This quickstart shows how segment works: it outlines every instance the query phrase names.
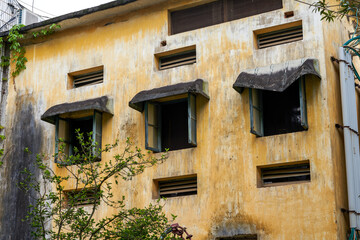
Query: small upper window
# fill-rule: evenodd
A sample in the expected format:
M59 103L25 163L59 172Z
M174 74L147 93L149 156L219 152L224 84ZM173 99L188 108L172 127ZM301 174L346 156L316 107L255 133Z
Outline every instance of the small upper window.
M258 175L259 179L258 180L258 187L262 187L273 186L288 184L308 182L311 180L310 169L310 165L309 161L302 161L304 162L299 162L287 163L283 165L273 166L264 166L258 167L259 174Z
M304 78L301 78L293 83L292 85L282 92L277 92L253 89L249 89L251 125L251 132L258 136L267 136L302 131L306 130L308 128L306 107L305 86Z
M256 234L242 234L238 235L229 237L221 237L215 239L217 240L256 240L258 239Z
M101 67L97 67L74 72L68 74L68 89L81 87L93 85L103 83L104 77L104 71L103 66L99 66Z
M171 28L171 34L174 34L192 30L217 24L229 21L243 18L262 13L282 8L282 0L218 0L210 3L200 5L189 8L174 11L170 12Z
M70 190L64 191L65 199L65 203L69 206L74 206L93 205L99 205L100 203L100 196L98 192L97 188L82 188L84 189Z
M180 66L192 64L196 63L196 50L194 47L193 49L179 52L171 54L166 54L158 57L158 62L159 70L163 70Z
M166 151L164 149L175 150L187 148L196 146L196 96L190 93L187 97L178 99L173 101L159 102L145 102L145 120L146 142L146 148L158 152Z
M197 178L196 174L191 176L184 176L166 179L159 180L155 180L155 184L157 185L158 189L156 198L157 197L163 198L163 197L167 198L192 195L197 195Z
M303 34L302 21L292 23L288 24L274 27L271 28L254 31L257 41L257 48L261 49L274 46L288 43L302 40L303 38Z

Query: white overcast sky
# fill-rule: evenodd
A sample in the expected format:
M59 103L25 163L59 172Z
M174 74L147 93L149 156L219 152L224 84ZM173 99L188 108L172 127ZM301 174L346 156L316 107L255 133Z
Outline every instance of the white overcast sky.
M35 12L43 16L53 17L76 11L87 8L100 5L114 0L18 0L19 3L23 5L28 9L32 10L32 4L34 7L34 12Z

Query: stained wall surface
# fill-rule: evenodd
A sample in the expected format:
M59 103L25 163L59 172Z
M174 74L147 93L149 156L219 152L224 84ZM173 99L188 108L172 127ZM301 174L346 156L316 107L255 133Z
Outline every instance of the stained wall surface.
M196 174L198 179L198 195L170 198L166 200L165 210L178 216L176 221L186 226L195 239L213 239L241 234L258 234L258 239L345 239L347 226L347 215L341 213L340 208L347 208L346 184L342 135L334 127L335 123L341 122L341 110L337 67L330 62L330 56L337 55L337 49L346 39L343 22L325 23L305 5L291 0L283 1L283 8L266 13L173 35L169 34L168 10L200 2L196 0L170 1L123 15L89 23L85 26L63 30L40 42L31 43L26 46L27 68L14 81L9 81L9 92L6 109L6 123L9 129L15 129L20 124L24 109L29 110L36 129L36 141L41 145L34 150L53 154L55 143L55 126L40 120L40 116L49 108L57 104L79 101L107 95L114 99L114 116L103 118L102 144L113 143L117 137L124 142L128 136L143 149L145 148L145 114L130 108L127 103L140 91L173 84L201 79L208 81L210 101L197 97L197 147L169 152L169 158L165 163L149 169L131 181L120 184L116 189L116 197L126 196L128 207L138 206L142 207L156 201L153 197L155 179ZM305 131L264 137L257 137L250 133L249 93L247 88L241 95L231 87L241 71L313 56L319 60L322 80L306 77L306 97L309 129ZM311 168L311 182L262 188L257 187L257 166L293 162L309 159ZM292 22L302 21L304 36L303 40L263 49L256 49L254 31ZM154 54L185 47L196 45L197 60L195 64L159 71ZM68 73L98 66L104 66L104 80L102 84L72 89L67 89ZM18 134L9 130L11 144L15 144ZM283 13L294 10L294 17L285 18ZM111 214L111 210L103 205L102 214ZM103 161L108 161L114 153L103 156ZM20 107L13 107L19 104L20 99L27 99ZM166 47L159 44L166 39ZM123 143L117 150L122 151Z

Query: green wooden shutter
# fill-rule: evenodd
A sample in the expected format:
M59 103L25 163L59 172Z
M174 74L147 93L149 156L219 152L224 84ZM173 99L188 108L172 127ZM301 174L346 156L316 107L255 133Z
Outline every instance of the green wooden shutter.
M94 148L93 153L94 155L99 154L98 149L101 149L102 145L102 113L97 111L94 111L93 120L93 135L92 137L94 145L96 145L96 151ZM100 160L101 158L101 156L97 156L99 157Z
M301 125L304 129L308 129L307 114L306 97L306 95L305 90L306 92L305 85L305 76L304 76L299 79L299 88L300 106L301 121Z
M263 113L262 98L262 94L261 90L253 89L249 88L250 117L251 123L251 131L249 131L257 136L264 136L263 123Z
M151 150L155 152L161 152L161 134L160 113L160 107L159 105L154 103L146 102L145 105L145 148Z
M57 115L55 122L56 129L55 136L55 152L56 156L55 158L55 162L60 163L60 161L58 161L57 155L59 152L59 140L61 139L63 140L63 144L65 144L63 154L67 155L71 154L71 145L70 126L70 121L67 119L63 119L58 116Z
M58 158L59 142L59 118L60 117L56 116L55 121L55 163L58 163Z
M194 146L198 145L197 144L196 133L196 96L193 94L189 93L188 98L188 143Z

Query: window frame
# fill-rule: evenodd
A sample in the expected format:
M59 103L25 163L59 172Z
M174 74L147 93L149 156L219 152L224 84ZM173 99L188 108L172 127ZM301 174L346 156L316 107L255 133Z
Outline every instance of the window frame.
M148 101L145 102L145 149L150 150L154 152L161 152L162 146L161 142L162 130L161 126L162 126L161 118L162 116L161 106L168 104L172 104L178 102L183 102L187 101L187 111L188 133L188 143L194 147L198 146L197 145L197 129L196 124L197 126L196 107L196 95L192 93L188 93L186 97L175 100L162 102ZM150 146L149 141L149 126L157 129L157 142L158 140L157 146ZM153 116L157 116L157 123L153 123L156 125L151 126L149 123L149 105L154 105L154 111Z
M263 110L262 103L263 105L262 92L263 90L249 88L249 95L250 117L250 132L258 137L262 137L265 136L264 133L263 120L264 122L263 115ZM305 76L303 76L296 80L298 82L299 86L299 91L300 113L300 123L304 130L307 130L308 128L307 110L306 97ZM254 122L256 119L256 117L254 113L254 109L259 112L259 116L257 120L260 122L260 129L256 128ZM259 106L254 106L253 101L253 95L257 94L257 101L259 102Z
M55 163L61 164L65 164L63 162L59 161L57 156L59 151L59 137L60 125L59 121L65 121L67 125L68 123L69 138L68 140L64 139L64 143L68 144L68 156L73 155L73 145L74 133L71 128L71 124L76 121L81 121L85 120L92 119L92 137L93 143L98 143L97 147L98 146L101 150L102 146L102 122L103 116L102 112L95 110L94 110L93 114L89 116L78 118L66 118L60 117L58 114L55 118ZM93 152L94 155L96 151L94 147ZM101 156L97 160L97 161L101 161Z

